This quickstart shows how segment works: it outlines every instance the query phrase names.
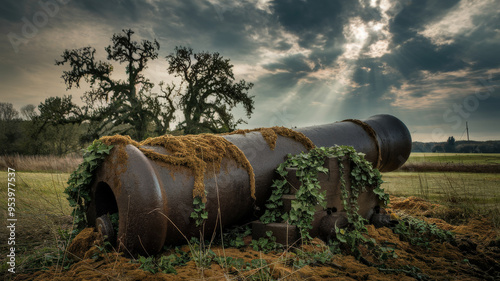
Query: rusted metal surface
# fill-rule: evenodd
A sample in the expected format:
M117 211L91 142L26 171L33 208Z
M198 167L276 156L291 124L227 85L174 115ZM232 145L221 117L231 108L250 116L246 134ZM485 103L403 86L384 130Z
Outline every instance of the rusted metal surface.
M376 115L364 120L355 120L351 119L336 123L295 129L306 135L317 146L347 145L352 146L358 151L366 154L365 158L374 164L378 162L379 156L381 159L379 165L373 165L382 172L387 172L395 170L403 165L408 158L411 151L411 136L406 126L397 118L392 115L385 115ZM376 133L376 142L375 140L372 131ZM370 127L364 127L361 123L368 125Z
M194 180L191 172L188 168L174 167L164 163L150 160L135 147L127 144L125 151L128 156L123 162L117 153L112 153L109 158L97 171L91 194L93 200L87 214L90 222L95 224L97 218L108 213L119 213L119 227L117 238L119 246L127 253L153 254L159 252L165 244L185 243L187 238L200 235L200 228L196 227L190 215L193 210L193 188ZM207 171L204 182L207 195L206 209L209 213L202 232L210 237L220 222L224 226L247 222L263 209L264 202L268 198L275 168L284 161L287 154L295 154L307 151L303 145L289 138L278 136L275 149L271 150L259 131L242 135L226 135L225 138L242 150L252 166L255 174L255 200L251 198L248 174L231 159L223 158L220 172ZM366 154L366 158L382 171L391 171L401 166L408 158L411 148L411 138L407 128L399 119L389 115L378 115L361 121L374 130L368 133L367 127L353 121L339 122L326 125L295 129L306 135L317 146L352 145L356 150ZM166 149L159 147L146 147L163 154L169 153ZM221 219L217 220L218 208L220 208Z

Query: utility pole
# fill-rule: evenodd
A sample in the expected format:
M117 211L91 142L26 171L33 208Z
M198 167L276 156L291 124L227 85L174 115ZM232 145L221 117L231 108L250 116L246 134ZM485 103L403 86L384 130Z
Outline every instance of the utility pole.
M468 143L469 141L469 132L468 127L468 123L466 120L466 124L467 138Z

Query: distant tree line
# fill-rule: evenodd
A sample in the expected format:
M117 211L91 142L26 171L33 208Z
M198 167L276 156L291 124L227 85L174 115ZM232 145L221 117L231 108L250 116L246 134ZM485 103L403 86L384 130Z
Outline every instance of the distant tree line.
M444 153L442 152L451 153L500 153L500 141L456 141L452 135L446 142L412 142L412 152L429 152Z
M149 62L158 59L159 43L155 40L133 41L133 30L123 30L123 32L112 36L112 44L105 48L107 59L103 61L96 58L96 48L88 47L64 51L61 60L56 60L56 65L69 66L69 70L63 71L62 77L68 89L79 88L85 82L89 88L82 96L83 107L73 102L71 95L60 97L50 97L36 107L28 104L19 112L9 103L0 103L0 155L16 153L25 154L66 154L77 150L84 145L104 135L122 134L130 135L135 141L168 133L177 134L220 133L233 131L240 124L245 122L241 119L236 120L231 112L234 107L241 105L249 119L254 109L254 97L247 94L254 85L243 80L235 81L232 64L218 53L199 52L195 54L191 48L179 46L165 58L168 64L167 71L179 79L179 84L159 82L159 92L155 92L155 85L144 75ZM117 79L112 76L117 65L124 65L124 79ZM175 124L177 109L183 119Z
M75 124L51 124L40 130L40 121L33 105L28 105L21 108L21 113L13 108L12 104L8 103L0 103L0 155L13 154L25 154L29 155L42 154L47 154L62 155L79 151L81 144L79 137L84 131L86 124L81 125Z

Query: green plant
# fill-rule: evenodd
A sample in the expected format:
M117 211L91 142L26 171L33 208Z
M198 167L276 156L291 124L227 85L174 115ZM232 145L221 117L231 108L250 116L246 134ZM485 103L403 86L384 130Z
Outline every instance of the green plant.
M86 212L91 200L90 195L90 188L93 178L93 172L100 164L110 152L113 146L109 146L103 143L99 140L95 140L85 151L84 149L83 161L79 166L70 176L68 182L68 186L64 191L68 196L69 205L74 208L72 214L74 221L75 227L73 235L77 233L87 226Z
M216 256L214 259L215 262L219 264L222 268L226 268L233 267L237 268L242 269L246 266L246 264L243 258L234 258L229 256L227 257Z
M218 256L214 258L214 261L218 264L223 268L229 270L229 273L235 273L246 270L250 267L250 263L245 262L243 258L234 258L229 256L227 257L222 257Z
M223 257L217 256L213 260L219 264L223 268L228 269L230 274L236 274L244 272L248 272L238 276L237 280L274 280L271 274L271 270L266 260L262 259L254 259L247 263L243 258Z
M189 254L180 250L180 249L176 248L175 253L168 255L158 257L160 258L149 257L139 256L137 261L141 264L139 268L152 273L162 272L168 274L178 274L174 266L181 266L185 265L189 260L190 262Z
M295 256L287 262L287 264L296 268L301 268L307 265L314 265L323 264L321 265L329 264L334 256L334 254L328 247L322 246L324 247L318 247L311 251L305 251L301 249L295 249Z
M60 228L62 227L58 226L56 231L57 231L58 240L61 241L65 242L69 242L71 239L72 238L71 231L68 229Z
M324 167L326 157L337 157L341 182L340 186L343 206L346 211L349 224L349 231L337 230L338 241L350 245L352 249L357 247L359 241L367 241L361 233L366 232L365 221L358 213L357 199L360 192L365 191L367 186L372 187L374 192L384 204L388 204L389 197L380 186L382 182L380 172L372 167L371 163L366 160L363 153L359 153L349 146L336 146L332 147L317 147L308 152L295 155L289 155L284 163L280 164L276 170L280 178L274 181L272 186L273 190L266 204L266 211L260 219L263 223L267 223L279 221L288 221L299 228L301 237L307 240L311 238L309 234L317 205L326 208L325 193L320 191L321 187L317 178L318 173L328 173L328 169ZM300 181L301 185L295 195L297 200L292 201L290 213L282 213L283 201L282 196L289 192L289 185L286 180L287 168L297 168L296 174ZM343 159L349 159L351 166L350 176L351 184L350 190L345 185Z
M118 234L119 226L119 213L117 212L118 213L109 214L109 218L113 227L116 236Z
M65 256L65 250L58 246L57 247L54 246L50 247L44 247L38 248L34 254L27 256L19 261L17 271L26 273L33 272L40 270L46 270L50 267L56 265L63 267L66 269L73 263Z
M251 235L252 231L249 225L245 225L243 226L238 226L231 229L222 234L223 246L226 247L231 247L240 248L245 246L244 237Z
M388 242L382 242L382 244L375 248L375 256L380 260L385 260L393 258L398 258L398 256L395 251L396 247L396 245L392 243Z
M277 238L272 235L272 231L266 231L266 237L261 237L257 240L252 240L251 243L252 248L257 251L261 251L265 253L270 253L268 252L274 251L283 247L280 243L276 243L276 239Z
M204 203L201 197L197 196L193 198L193 205L194 211L191 213L190 218L193 218L197 227L200 227L203 223L208 217L208 213L205 209L206 207L206 203Z
M454 240L454 236L452 232L440 229L434 224L430 224L422 220L414 218L410 216L405 216L400 222L400 223L393 228L394 233L398 234L401 240L406 241L413 245L418 246L427 247L431 241L450 242Z
M97 251L94 251L91 258L98 261L103 259L105 258L107 253L113 252L117 252L111 243L110 241L104 240L103 242L96 245Z
M192 260L194 261L198 268L209 268L213 260L216 256L216 255L211 249L206 247L205 245L205 241L200 242L199 238L194 237L193 236L189 242L190 251L192 256Z
M284 163L280 164L276 170L281 178L274 181L272 186L273 190L271 195L266 204L266 210L263 216L260 218L263 223L268 223L283 220L297 226L303 238L311 238L309 234L317 203L326 208L325 196L326 192L320 192L320 186L317 177L318 172L328 173L328 169L323 167L326 149L324 148L316 148L307 153L303 153L296 155L288 155L287 159ZM301 180L301 185L296 194L296 200L292 201L291 211L282 215L281 210L283 204L282 195L289 192L289 185L286 179L288 172L285 168L297 168L296 176Z
M274 280L271 275L270 268L265 259L252 259L250 263L249 270L253 271L250 275L246 276L245 280L260 280L258 281L265 280Z

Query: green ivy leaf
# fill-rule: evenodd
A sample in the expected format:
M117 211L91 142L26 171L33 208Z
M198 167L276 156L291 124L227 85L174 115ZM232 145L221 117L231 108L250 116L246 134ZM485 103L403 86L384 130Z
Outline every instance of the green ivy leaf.
M95 140L88 148L84 150L83 161L75 171L69 176L68 185L64 191L64 193L68 194L68 202L70 206L74 208L72 214L74 217L74 221L76 226L75 233L77 233L87 225L87 220L85 212L91 202L90 191L90 185L92 182L93 176L93 172L100 164L107 155L100 155L98 148L100 147L103 151L105 150L109 152L112 146L108 146L99 140Z

